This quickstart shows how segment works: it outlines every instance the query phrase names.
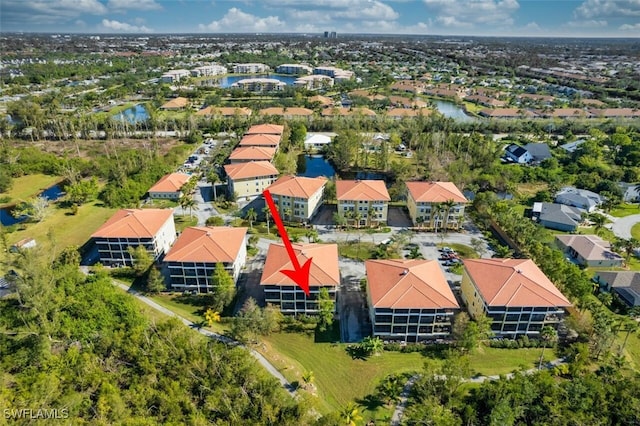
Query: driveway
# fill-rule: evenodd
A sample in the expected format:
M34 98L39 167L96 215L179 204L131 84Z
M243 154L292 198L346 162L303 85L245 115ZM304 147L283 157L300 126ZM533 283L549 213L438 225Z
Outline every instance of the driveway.
M620 238L627 239L632 238L631 231L632 228L635 224L640 223L640 214L632 215L620 218L616 218L612 224L611 229L616 236Z
M341 278L341 287L338 294L338 310L340 317L341 341L349 343L354 342L359 342L366 336L371 334L371 326L367 314L365 293L360 290L360 281L365 275L364 263L340 257L339 261Z

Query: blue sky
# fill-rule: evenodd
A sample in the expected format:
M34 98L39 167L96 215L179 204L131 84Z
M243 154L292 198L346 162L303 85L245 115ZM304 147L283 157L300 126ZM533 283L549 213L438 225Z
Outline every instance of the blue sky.
M274 33L282 32L311 33L334 31L341 33L379 33L402 34L526 36L640 37L640 0L334 0L0 0L0 31L110 33L218 33L225 32Z

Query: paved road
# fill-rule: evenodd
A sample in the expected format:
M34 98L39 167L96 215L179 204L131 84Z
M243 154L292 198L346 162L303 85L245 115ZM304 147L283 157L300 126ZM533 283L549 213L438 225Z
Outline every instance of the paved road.
M140 293L123 284L113 281L117 286L140 300L144 303L163 314L177 318L184 324L189 327L208 337L229 345L238 346L247 350L272 376L276 378L292 397L296 397L297 393L295 389L277 369L265 358L258 352L245 346L230 338L208 330L201 328L196 324L178 315L172 311L162 306Z
M628 239L632 238L631 231L632 228L635 224L640 223L640 214L632 215L620 218L615 218L611 226L611 229L616 236L621 238Z

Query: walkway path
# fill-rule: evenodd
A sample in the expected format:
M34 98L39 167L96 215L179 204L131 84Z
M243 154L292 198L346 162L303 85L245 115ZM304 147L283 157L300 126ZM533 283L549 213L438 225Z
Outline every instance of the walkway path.
M286 379L268 360L258 352L241 344L237 341L230 338L202 328L198 325L178 315L174 312L160 305L137 291L132 289L126 285L114 281L114 284L154 309L166 315L177 318L184 324L189 327L208 337L226 344L235 346L239 346L247 350L272 376L276 378L293 398L297 395L295 388Z
M611 225L611 229L616 236L624 239L628 239L632 238L631 231L632 228L635 224L640 223L640 214L632 215L620 218L616 218Z
M416 374L408 379L403 389L391 419L391 425L396 426L400 425L406 406L409 394L415 382L419 379L420 375ZM479 376L463 380L467 382L478 383L482 383L486 381L492 381L500 379L500 377L504 377L509 380L514 378L515 374L513 373L509 373L505 375ZM564 358L560 358L544 364L542 369L551 369L561 364L565 364L566 362ZM531 369L522 372L526 375L534 374L539 369L535 368Z

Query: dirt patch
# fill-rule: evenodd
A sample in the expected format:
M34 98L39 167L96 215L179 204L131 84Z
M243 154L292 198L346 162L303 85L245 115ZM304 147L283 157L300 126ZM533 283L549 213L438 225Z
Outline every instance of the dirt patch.
M177 138L162 138L153 140L143 139L126 139L96 140L81 140L51 141L47 140L34 142L26 141L14 141L16 147L36 147L44 152L62 156L63 155L76 156L79 150L81 158L94 158L99 155L103 155L108 154L116 149L141 149L150 150L155 147L161 155L165 155L175 146L181 143Z

